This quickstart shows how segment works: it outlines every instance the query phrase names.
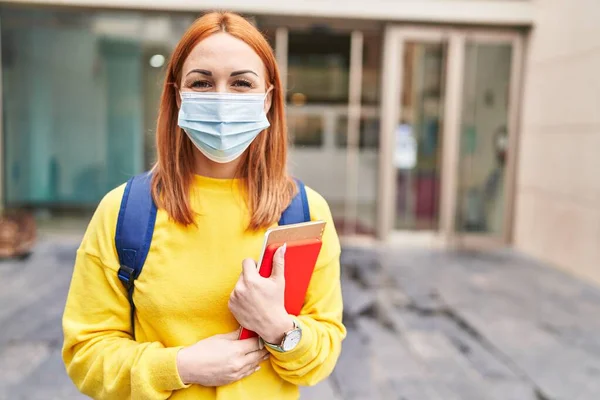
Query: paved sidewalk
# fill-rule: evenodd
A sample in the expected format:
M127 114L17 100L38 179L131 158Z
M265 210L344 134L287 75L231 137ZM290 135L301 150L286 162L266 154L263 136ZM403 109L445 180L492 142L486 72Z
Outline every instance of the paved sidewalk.
M308 400L344 399L397 400L599 400L600 393L600 290L560 272L507 251L488 253L453 253L417 250L394 250L376 251L345 249L343 256L343 285L345 300L345 319L349 332L338 366L330 378L316 387L303 389L302 398ZM60 320L71 273L77 240L55 238L41 242L30 259L24 262L0 261L0 399L82 399L66 375L60 358L61 332Z

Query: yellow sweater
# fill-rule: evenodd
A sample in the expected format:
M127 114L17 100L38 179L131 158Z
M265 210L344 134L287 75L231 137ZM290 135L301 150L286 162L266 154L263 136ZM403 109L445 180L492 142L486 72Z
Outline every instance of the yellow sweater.
M63 319L64 338L63 357L69 375L82 392L96 399L218 399L223 400L246 399L298 399L299 393L297 385L313 385L327 377L337 361L346 332L342 322L342 305L339 264L340 246L327 203L320 195L307 187L312 220L322 219L327 221L322 248L299 321L303 328L303 335L298 347L287 353L272 352L270 360L263 362L261 370L241 381L217 388L183 384L176 368L176 355L180 348L217 334L234 331L239 325L228 310L228 299L241 271L241 261L248 256L258 260L262 246L264 231L249 233L245 231L249 218L239 181L214 179L196 176L190 195L194 210L198 213L197 227L183 227L170 221L165 211L159 209L151 247L142 273L135 283L134 300L136 307L136 341L132 340L130 325L130 308L125 289L117 276L119 265L114 242L117 217L124 186L111 191L101 202L91 221L78 252Z

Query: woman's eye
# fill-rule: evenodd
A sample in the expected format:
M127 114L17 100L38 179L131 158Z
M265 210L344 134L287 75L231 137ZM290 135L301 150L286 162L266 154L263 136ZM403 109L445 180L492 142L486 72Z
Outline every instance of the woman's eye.
M211 83L205 80L197 80L199 81L194 81L191 85L192 88L198 88L200 89L205 88L209 88Z
M240 79L233 82L233 86L240 87L251 88L253 87L252 83L246 80Z

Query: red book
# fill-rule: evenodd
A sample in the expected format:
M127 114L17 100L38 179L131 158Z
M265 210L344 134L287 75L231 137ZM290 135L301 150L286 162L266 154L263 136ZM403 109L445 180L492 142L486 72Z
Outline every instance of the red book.
M287 242L285 257L285 308L289 315L299 315L304 303L307 291L322 245L322 240L314 238L295 241ZM283 243L272 243L265 248L259 270L259 274L264 277L271 277L273 258L277 249L283 245ZM255 332L242 328L240 335L241 340L258 336Z

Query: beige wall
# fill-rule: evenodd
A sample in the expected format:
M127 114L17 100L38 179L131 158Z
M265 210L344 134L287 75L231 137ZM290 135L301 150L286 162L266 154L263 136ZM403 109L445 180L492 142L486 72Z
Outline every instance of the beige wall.
M536 27L531 36L525 75L525 87L517 189L514 241L516 248L600 284L600 0L536 0Z
M165 10L196 11L212 9L227 10L234 10L238 12L254 14L310 16L387 20L401 20L419 22L439 22L489 24L530 25L533 19L534 9L529 0L426 0L426 7L423 0L317 0L288 0L284 1L270 0L171 0L167 1L163 0L7 0L14 3L57 4L68 6L123 8Z

